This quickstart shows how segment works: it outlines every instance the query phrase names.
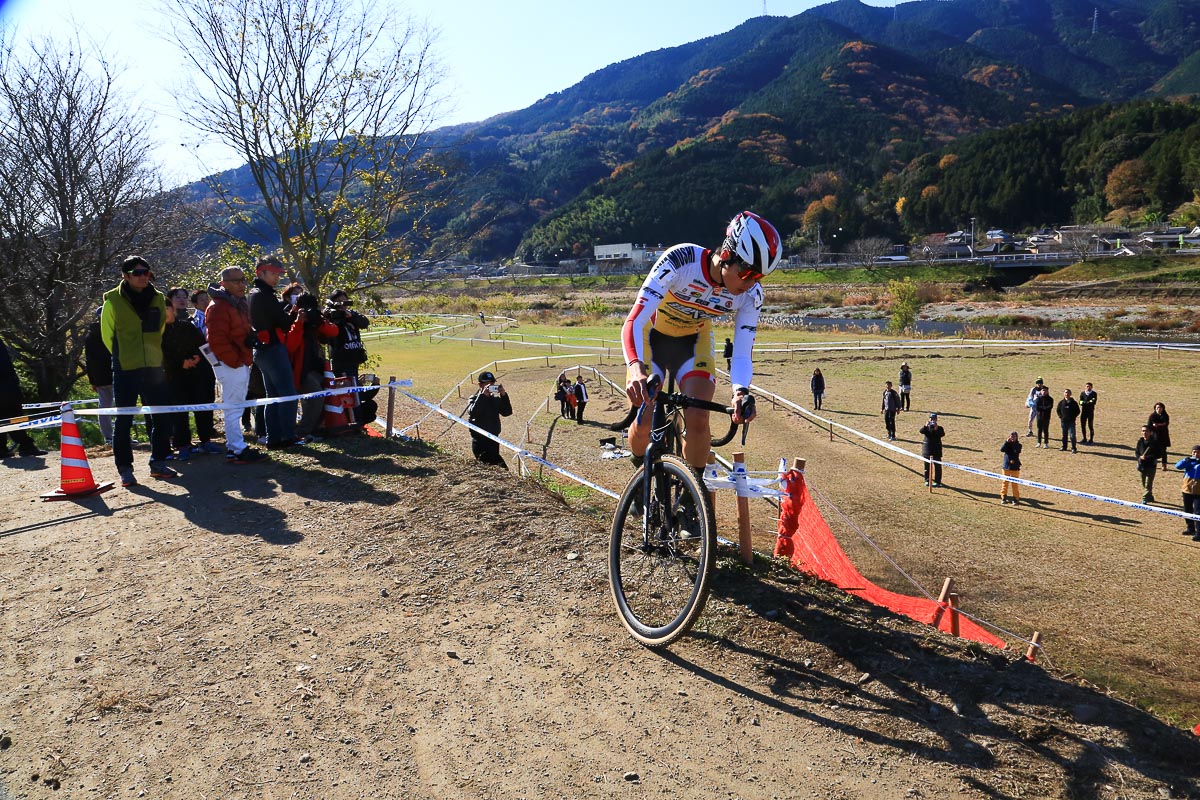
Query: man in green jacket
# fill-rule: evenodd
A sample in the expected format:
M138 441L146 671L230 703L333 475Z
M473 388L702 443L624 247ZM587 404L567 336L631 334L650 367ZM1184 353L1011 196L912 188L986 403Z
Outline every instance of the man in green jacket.
M113 359L113 386L114 402L117 407L144 405L167 405L169 396L166 386L161 345L166 319L164 297L151 283L153 276L149 263L140 256L129 256L121 264L123 279L117 287L105 293L101 316L101 336ZM178 473L166 463L170 450L171 427L165 414L157 419L152 414L150 419L152 451L149 465L151 477L163 479L178 477ZM138 484L134 473L131 436L132 416L121 415L116 418L113 434L114 460L124 487Z

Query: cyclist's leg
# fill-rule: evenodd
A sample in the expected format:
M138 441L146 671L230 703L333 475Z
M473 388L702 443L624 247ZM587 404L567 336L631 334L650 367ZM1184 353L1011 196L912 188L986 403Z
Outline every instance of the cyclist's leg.
M684 459L690 466L701 471L705 468L711 447L711 440L708 410L689 408L685 410L685 425L687 434L684 440L683 449ZM681 393L700 400L711 401L715 393L715 380L709 373L692 369L691 373L685 373L680 383Z
M661 385L665 385L665 377L668 366L663 360L672 348L666 346L672 337L666 337L651 328L647 330L643 351L648 361L647 372L649 377L658 377ZM627 444L634 457L636 466L644 455L649 444L653 418L654 402L648 404L642 413L634 417L628 432Z

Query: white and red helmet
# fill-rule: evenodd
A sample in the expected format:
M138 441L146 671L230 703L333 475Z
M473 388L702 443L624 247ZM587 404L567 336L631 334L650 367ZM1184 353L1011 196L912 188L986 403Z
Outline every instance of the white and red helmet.
M782 243L779 233L771 223L753 212L743 211L731 220L726 231L726 239L722 248L721 259L727 261L736 256L751 270L764 276L774 271L781 261L782 253Z

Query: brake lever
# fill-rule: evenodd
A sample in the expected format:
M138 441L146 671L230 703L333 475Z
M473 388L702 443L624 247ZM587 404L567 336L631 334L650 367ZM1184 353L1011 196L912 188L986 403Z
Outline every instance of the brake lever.
M755 401L754 396L750 394L746 394L742 400L742 406L741 408L743 419L754 416L755 408ZM748 432L749 421L744 421L741 426L741 445L745 446Z
M653 375L646 381L646 393L647 397L646 402L639 407L636 417L636 421L640 424L645 410L653 400L657 392L661 385L661 379L657 375Z

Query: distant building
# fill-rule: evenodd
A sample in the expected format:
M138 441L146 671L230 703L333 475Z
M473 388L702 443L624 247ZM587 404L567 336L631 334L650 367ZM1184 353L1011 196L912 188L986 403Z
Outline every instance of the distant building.
M643 244L622 243L619 244L596 245L594 249L595 269L598 274L629 272L641 272L647 270L659 258L666 248L661 244L655 246Z

